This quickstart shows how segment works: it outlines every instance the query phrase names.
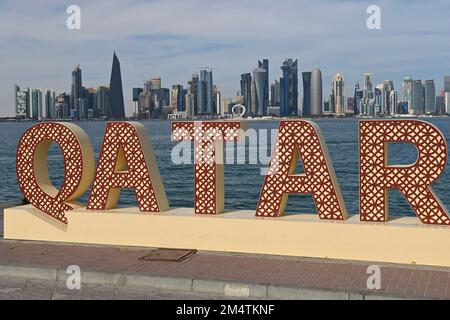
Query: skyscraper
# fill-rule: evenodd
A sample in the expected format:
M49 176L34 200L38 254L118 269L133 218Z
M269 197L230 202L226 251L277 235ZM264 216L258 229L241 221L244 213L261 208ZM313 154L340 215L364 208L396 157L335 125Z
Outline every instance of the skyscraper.
M264 69L266 72L264 83L264 96L263 105L265 111L269 105L269 60L267 59L263 59L262 61L258 61L258 68Z
M312 70L311 77L311 115L314 116L318 116L322 115L323 111L323 100L322 81L322 77L321 70L316 67Z
M355 115L358 115L360 112L359 107L360 99L362 99L362 97L359 97L359 96L358 92L360 91L360 87L358 81L355 86L353 103L354 103L353 107Z
M291 59L286 59L281 67L283 74L282 78L280 80L280 115L283 116L298 115L298 61Z
M70 101L71 116L75 118L80 118L80 106L82 102L83 97L82 76L82 72L80 66L81 65L76 65L72 73L71 96L70 94L71 103Z
M251 97L252 97L251 91L252 85L252 77L251 73L246 73L241 75L240 88L241 86L241 94L243 97L243 104L247 109L248 110L250 109L252 105L252 101Z
M42 105L43 103L42 98L42 93L41 89L35 88L28 88L29 106L29 118L36 120L41 120L42 118Z
M276 107L280 107L280 82L277 80L275 80L273 84L271 86L271 106Z
M365 73L367 74L364 74L364 98L367 98L372 99L371 92L373 95L373 74L369 73Z
M420 115L424 114L425 110L424 99L424 88L421 80L414 80L412 84L412 108L415 115Z
M302 112L302 116L307 117L311 115L311 82L312 72L302 72L303 84L303 95Z
M392 90L389 94L389 95L390 115L393 116L397 114L398 97L398 93L396 90Z
M386 115L391 114L390 95L391 91L395 90L394 89L394 85L392 81L390 80L385 80L383 83L382 97L381 112L381 113Z
M28 92L27 90L23 91L21 91L19 86L15 85L14 87L15 91L15 114L17 118L24 119L28 118L28 104L29 106L28 97Z
M444 79L444 92L450 92L450 76L445 76Z
M432 114L436 113L436 98L435 85L434 80L426 80L424 84L424 92L425 112L427 114Z
M115 52L114 52L112 68L111 74L110 89L110 108L108 114L108 119L121 120L125 118L125 112L123 95L122 80L121 76L120 63L117 57Z
M264 105L265 97L265 89L264 91L265 86L266 74L267 74L266 69L258 68L253 71L252 85L251 89L252 97L251 96L252 105L250 109L251 114L255 116L262 116L266 114L266 106Z
M213 87L213 79L212 70L200 70L199 89L199 94L198 113L205 115L213 115L214 113Z
M199 78L198 74L194 74L191 79L188 83L189 89L188 87L189 105L190 109L187 111L189 111L189 115L192 117L198 114L199 92Z
M336 115L345 115L345 107L346 103L345 94L345 82L343 76L339 73L338 73L333 77L332 82L332 94L334 106L333 107L334 110Z
M408 110L408 114L412 115L414 114L413 101L413 94L412 96L413 88L413 81L411 77L405 77L403 83L403 100L406 102Z
M185 97L183 87L182 85L173 85L172 88L171 101L171 105L174 110L180 112L184 112L186 108L185 101Z

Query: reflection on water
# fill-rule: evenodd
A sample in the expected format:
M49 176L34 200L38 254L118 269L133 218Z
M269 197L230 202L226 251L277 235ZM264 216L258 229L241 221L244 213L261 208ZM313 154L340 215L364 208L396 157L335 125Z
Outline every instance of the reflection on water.
M323 132L349 213L355 215L358 211L358 150L357 146L358 136L358 121L354 119L323 119L316 121ZM193 206L193 165L173 165L171 159L171 148L174 144L170 140L170 122L164 121L143 122L149 132L169 201L172 207ZM264 178L260 173L264 165L252 164L243 165L231 164L225 166L225 177L226 209L255 209ZM21 135L33 123L0 123L0 168L1 186L0 202L12 202L21 200L21 194L16 180L15 169L15 153L17 144ZM391 148L390 164L400 163L404 164L413 163L417 157L416 149L407 144L398 144ZM64 175L62 158L58 146L53 146L49 152L49 170L53 182L57 185L61 184ZM315 213L312 196L290 195L286 211L290 213ZM89 135L97 155L98 154L105 126L105 122L83 122L78 123ZM399 192L390 192L390 214L395 215L413 215L412 211ZM446 206L450 208L450 195L447 191L450 185L448 167L440 180L433 185L434 190ZM428 120L440 128L448 141L450 138L450 121L445 118L437 118ZM278 121L262 121L249 124L251 128L277 129ZM121 203L135 205L134 193L129 190L124 190L121 195ZM84 195L81 201L86 201L88 195Z

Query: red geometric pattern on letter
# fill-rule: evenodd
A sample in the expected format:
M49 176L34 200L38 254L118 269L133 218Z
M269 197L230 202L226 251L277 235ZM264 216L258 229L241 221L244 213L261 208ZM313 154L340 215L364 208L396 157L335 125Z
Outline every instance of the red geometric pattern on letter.
M333 220L344 220L347 216L345 206L325 145L321 142L320 129L312 122L300 120L293 121L281 121L277 140L258 204L256 215L264 217L277 217L283 215L289 194L312 194L320 219ZM301 158L305 174L294 174L299 157Z
M87 208L93 210L108 210L116 207L120 194L120 189L124 188L134 190L139 209L143 212L160 212L166 210L168 206L164 190L155 189L155 183L152 183L152 177L156 180L160 181L159 171L156 165L152 166L151 159L154 158L152 149L147 150L146 148L151 148L150 142L141 144L141 140L145 143L144 131L141 137L138 133L140 129L144 130L141 124L137 123L117 122L109 122L107 125L97 167L93 186L90 195ZM161 183L159 189L163 188Z
M217 214L223 211L224 194L223 179L223 159L217 159L217 154L223 155L223 141L237 141L240 127L240 122L236 121L211 121L209 122L173 122L172 127L172 141L185 141L194 140L194 155L195 159L194 170L195 181L194 184L195 210L196 214Z
M60 221L67 224L67 219L64 212L74 209L65 201L74 200L74 195L79 192L79 187L82 180L83 172L83 155L82 148L76 133L71 130L66 124L56 123L43 123L35 125L26 131L20 140L16 154L16 172L20 188L24 196L34 207ZM57 143L61 149L63 155L65 171L64 181L59 191L52 185L48 177L47 164L47 152L52 142ZM37 172L36 167L41 164L41 172Z
M373 120L373 121L360 121L360 221L367 221L384 222L388 220L388 189L399 189L421 221L426 224L449 225L450 221L447 211L429 186L441 175L445 167L447 159L447 150L446 141L438 129L429 123L413 120ZM412 165L406 165L388 166L388 150L387 144L391 142L406 142L414 144L418 151L418 160Z

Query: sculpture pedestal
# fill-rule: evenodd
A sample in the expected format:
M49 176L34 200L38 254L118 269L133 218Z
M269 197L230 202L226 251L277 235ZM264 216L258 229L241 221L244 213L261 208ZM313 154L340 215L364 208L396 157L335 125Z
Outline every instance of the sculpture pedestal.
M410 263L450 267L450 227L443 227L422 225L416 217L398 218L387 223L361 223L358 216L353 216L342 222L320 221L317 215L290 215L279 218L255 218L255 211L238 211L212 216L195 216L193 208L176 208L160 214L142 214L135 208L123 208L102 212L89 211L84 208L77 209L67 213L68 225L63 224L44 214L30 206L22 206L4 210L4 239L47 241L75 243L172 248L185 248L202 250L308 257L356 260L392 263Z

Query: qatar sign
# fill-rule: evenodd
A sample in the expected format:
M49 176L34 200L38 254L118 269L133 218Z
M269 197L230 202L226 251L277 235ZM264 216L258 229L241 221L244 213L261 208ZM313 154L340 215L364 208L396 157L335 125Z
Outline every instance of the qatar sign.
M18 182L23 195L31 205L14 215L12 210L5 212L5 238L151 246L192 247L199 249L228 251L377 260L395 262L411 262L417 260L417 251L406 251L399 243L398 254L374 252L340 251L336 244L314 244L316 251L296 246L291 241L314 242L334 234L345 242L357 238L375 245L374 234L392 239L392 232L411 240L431 233L440 239L431 243L447 246L441 239L450 236L450 218L447 210L432 189L432 185L443 172L447 161L447 148L445 139L441 132L430 123L414 120L364 120L359 123L359 172L360 176L359 215L348 214L334 169L320 128L314 122L303 120L282 120L255 211L251 212L224 210L224 143L246 138L241 134L245 121L172 122L172 138L173 142L190 141L194 144L194 185L185 187L194 189L193 208L171 209L169 205L149 136L142 124L134 122L108 122L96 166L92 145L86 133L75 124L58 122L40 123L27 130L19 141L16 161ZM315 216L299 217L283 216L289 194L312 194L317 212ZM47 153L52 142L59 145L64 159L65 177L59 190L51 183L48 172ZM388 217L388 192L391 188L399 190L417 216L393 222ZM417 150L417 161L410 165L389 165L388 160L388 144L397 142L413 144ZM131 189L135 192L137 208L117 208L121 189ZM450 257L447 252L443 258L422 258L425 264L450 265ZM89 198L84 208L76 200L90 189ZM24 223L47 230L40 233L22 227ZM299 160L303 163L304 173L295 172ZM56 222L60 224L57 232L46 225ZM443 226L439 229L429 229L426 225ZM260 242L250 246L246 241ZM438 256L442 251L436 246Z

